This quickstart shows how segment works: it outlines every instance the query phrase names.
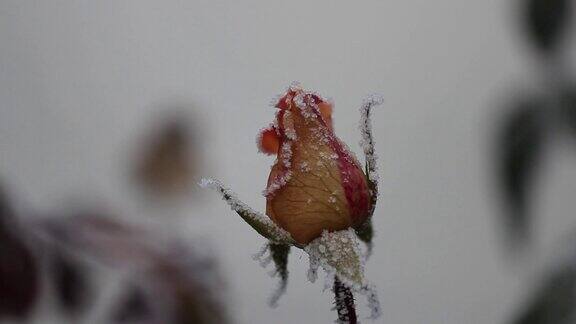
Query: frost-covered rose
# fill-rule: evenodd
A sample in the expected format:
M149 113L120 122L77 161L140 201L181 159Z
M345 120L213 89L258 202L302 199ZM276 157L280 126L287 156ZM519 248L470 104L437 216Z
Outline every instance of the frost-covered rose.
M291 86L285 95L280 98L275 107L278 109L275 122L268 128L262 130L258 140L260 150L265 153L278 155L276 161L272 167L269 177L267 187L264 193L267 199L266 214L277 224L288 232L297 243L304 245L319 237L324 230L336 231L358 226L364 223L371 213L372 195L368 182L357 160L344 144L334 134L332 123L332 104L314 93L307 92L296 86Z
M299 248L308 254L310 262L308 277L313 283L317 276L317 269L321 266L334 280L335 305L340 323L356 323L356 315L352 291L365 295L371 310L371 318L377 318L380 314L378 299L374 287L365 280L363 264L358 239L366 243L368 255L372 246L372 225L370 218L374 211L378 189L376 163L370 118L371 108L382 103L380 96L369 96L360 107L361 117L360 126L362 138L361 145L364 153L366 175L362 170L357 160L334 134L332 123L332 104L314 93L305 91L298 86L293 86L274 104L277 109L275 121L270 127L262 130L257 142L261 152L278 156L272 167L264 194L267 201L266 216L241 201L233 191L215 179L202 179L201 186L214 188L237 214L268 241L264 248L255 257L264 265L273 260L276 267L275 273L281 277L280 285L270 300L270 305L275 305L287 286L288 272L287 267L288 255L292 246Z

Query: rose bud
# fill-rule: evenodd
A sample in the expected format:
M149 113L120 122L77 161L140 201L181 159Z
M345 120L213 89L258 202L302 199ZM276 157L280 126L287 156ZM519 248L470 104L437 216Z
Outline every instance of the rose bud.
M337 231L362 225L372 213L375 192L372 192L371 187L359 163L343 142L335 136L332 124L332 104L314 93L308 92L296 86L292 86L279 100L275 106L278 110L276 114L276 119L271 126L261 131L258 141L260 151L269 154L276 154L277 158L270 172L267 187L264 192L267 202L266 213L275 223L288 232L297 243L304 245L319 237L324 230Z
M199 185L216 190L230 207L255 230L269 241L255 257L264 266L273 260L276 266L275 274L281 277L279 288L271 299L271 305L275 305L281 293L286 290L288 273L286 266L291 245L300 248L309 255L310 265L307 278L313 283L317 277L317 271L320 266L334 278L335 303L340 322L351 322L356 318L353 291L367 296L372 318L376 318L381 314L375 287L365 280L363 260L357 240L365 242L369 256L372 245L372 224L370 220L376 204L378 188L377 173L377 162L371 128L370 114L373 107L381 104L383 99L375 94L365 99L360 109L361 114L360 127L362 138L361 145L365 158L365 175L357 160L334 134L332 123L332 104L314 93L307 92L297 86L291 86L285 94L274 104L277 109L275 121L270 127L262 130L257 141L260 151L278 156L270 171L265 194L267 202L266 215L255 210L240 200L233 191L214 179L202 179Z

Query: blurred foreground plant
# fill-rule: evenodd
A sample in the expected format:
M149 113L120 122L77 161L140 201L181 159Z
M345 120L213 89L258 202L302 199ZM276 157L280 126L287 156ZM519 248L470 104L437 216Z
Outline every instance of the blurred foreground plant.
M378 193L376 167L376 159L370 124L370 112L372 107L382 103L381 97L372 97L366 100L361 108L361 118L362 145L365 155L365 173L355 157L333 133L332 116L333 105L315 93L306 91L297 85L292 85L275 104L277 110L275 122L261 131L258 141L260 151L269 154L276 154L277 158L270 172L267 187L263 193L267 201L266 216L252 209L237 199L233 193L216 180L204 179L201 185L217 189L224 199L240 216L269 242L256 258L261 258L270 250L270 258L262 260L265 265L269 259L275 262L277 274L281 277L280 290L271 298L271 305L275 305L279 297L286 290L288 256L291 246L303 249L310 256L309 280L316 281L318 267L322 266L334 283L335 303L340 323L357 323L353 291L367 295L372 312L371 317L376 318L381 314L374 288L366 281L363 269L363 257L360 252L357 239L364 241L370 252L372 235L371 217L374 211Z
M571 61L567 44L574 8L572 0L520 0L520 17L526 38L529 42L540 73L536 82L536 91L525 91L523 96L515 98L509 114L504 119L496 138L498 178L506 212L503 218L512 251L525 251L533 236L532 229L537 223L533 218L534 196L538 176L542 168L545 154L549 153L548 147L559 139L559 135L568 135L573 141L576 137L576 81L570 71ZM555 262L540 275L539 284L511 320L515 324L565 324L574 323L576 318L576 255L574 248L576 241L571 234L572 240L563 240L554 253L567 248L572 252Z

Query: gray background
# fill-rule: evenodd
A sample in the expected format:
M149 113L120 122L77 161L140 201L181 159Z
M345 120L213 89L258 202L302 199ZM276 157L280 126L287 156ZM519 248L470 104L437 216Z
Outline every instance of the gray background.
M201 173L222 179L249 204L263 211L265 202L261 195L273 158L257 153L254 139L258 130L272 121L274 111L268 101L296 80L336 102L334 118L337 135L359 153L358 108L364 95L375 92L385 95L385 105L375 112L373 121L381 172L381 196L375 216L376 250L368 265L368 276L376 283L383 307L382 323L501 323L509 317L532 289L535 276L555 249L553 239L571 223L576 185L576 154L556 147L538 198L537 211L548 216L536 234L535 259L514 264L503 251L497 223L498 211L490 164L494 126L508 93L537 79L532 60L514 22L516 10L512 2L499 0L330 1L41 1L1 0L0 9L0 174L27 209L53 210L74 199L99 202L135 215L146 203L126 203L135 195L126 174L131 151L157 111L175 103L189 107L201 125L203 158ZM327 323L335 319L329 292L322 292L322 281L312 285L306 281L307 256L298 250L292 254L290 287L276 310L265 304L276 282L250 257L264 242L212 193L199 193L188 203L180 202L174 211L186 216L179 229L181 236L203 236L219 258L228 283L230 311L238 323Z

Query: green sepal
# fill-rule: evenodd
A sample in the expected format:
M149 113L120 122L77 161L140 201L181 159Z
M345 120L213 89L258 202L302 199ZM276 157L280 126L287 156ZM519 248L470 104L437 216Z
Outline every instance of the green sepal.
M372 241L374 234L372 220L370 217L369 219L360 226L354 230L357 236L357 237L369 247L373 246L372 245Z

